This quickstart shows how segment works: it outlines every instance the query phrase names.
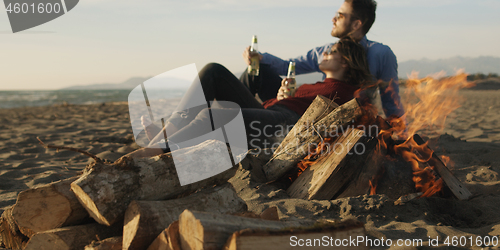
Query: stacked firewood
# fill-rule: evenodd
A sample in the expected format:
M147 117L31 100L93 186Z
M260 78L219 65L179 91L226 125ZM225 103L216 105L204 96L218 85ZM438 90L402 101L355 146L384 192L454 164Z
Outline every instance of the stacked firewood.
M315 221L302 220L279 221L276 208L267 210L261 215L250 216L246 204L227 181L234 176L238 167L248 169L255 166L245 166L259 164L261 169L266 161L258 159L258 155L249 154L237 165L215 176L190 184L181 186L171 154L164 154L155 157L135 159L123 158L113 163L102 162L97 159L85 169L82 175L23 191L19 195L15 205L3 213L0 222L0 228L3 245L11 249L145 249L218 249L241 249L270 248L275 249L290 247L289 236L312 235L327 235L338 238L342 235L365 235L364 226L358 222L330 223L315 225ZM325 116L335 123L341 125L348 122L353 118L341 114L353 112L349 105L357 104L355 100L348 105L339 107L327 99L318 97L308 112L320 116L333 113L337 109L337 116ZM199 157L200 168L205 162L225 164L215 152L231 150L224 142L210 140L188 149L189 157ZM297 161L300 155L285 159L285 161ZM267 179L271 181L278 179L265 173Z
M280 221L276 207L268 209L259 216L248 212L246 203L238 196L228 179L234 176L237 166L209 179L188 185L181 186L175 176L175 167L169 154L156 157L139 159L124 159L112 164L97 162L90 165L82 175L21 192L15 205L3 213L1 220L1 232L4 245L11 249L223 249L251 249L255 247L279 249L280 245L286 248L290 245L285 236L296 235L322 234L332 237L348 234L365 236L364 226L358 222L328 223L318 224L314 221L305 220L297 221ZM209 157L206 151L228 146L220 141L209 141L197 147L198 153ZM259 156L248 155L239 165L254 164L259 161L251 158ZM266 238L261 241L254 241L255 237Z

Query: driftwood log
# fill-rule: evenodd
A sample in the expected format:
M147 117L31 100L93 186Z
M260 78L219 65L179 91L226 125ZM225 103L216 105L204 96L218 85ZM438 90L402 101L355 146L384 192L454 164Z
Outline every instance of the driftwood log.
M234 166L230 169L204 180L187 185L181 186L171 154L167 153L155 157L135 159L123 158L112 164L96 163L86 170L80 178L71 184L71 189L84 207L97 222L104 225L110 225L123 218L126 209L132 200L159 200L171 198L184 193L193 192L199 189L225 183L234 175L236 170ZM226 144L215 140L210 140L192 147L188 153L190 161L201 169L209 162L222 165L233 164L217 156L224 151L228 151Z
M280 221L274 221L230 215L218 214L186 210L179 216L179 231L181 246L182 250L202 250L200 249L210 250L221 249L224 245L229 237L236 231L248 228L259 229L273 229L277 230L287 228L313 225L315 221L288 221L284 222Z
M20 249L24 249L24 247L29 238L22 234L19 229L12 216L12 206L3 212L0 218L0 233L2 242L6 248L16 250Z
M169 227L162 231L158 236L148 248L147 250L181 250L179 236L179 223L178 221L174 221Z
M313 199L332 199L343 189L345 185L351 182L353 176L365 165L365 161L367 157L375 148L377 140L373 138L364 136L363 130L349 128L345 133L331 144L328 148L328 152L313 164L306 169L300 175L286 191L292 198Z
M335 135L341 132L344 126L359 117L363 113L356 99L352 100L335 109L313 124L311 122L305 123L306 125L297 123L294 128L299 127L294 131L289 132L280 146L274 153L272 159L262 168L269 182L275 180L281 177L296 166L296 164L308 154L311 145L316 145L327 135Z
M70 184L79 177L73 177L67 179L55 182L31 189L26 190L19 193L16 203L13 208L12 215L23 234L30 237L36 233L62 227L75 225L81 222L88 217L88 213L79 202L75 195L70 191Z
M123 236L123 249L145 249L154 241L155 237L172 223L178 219L180 214L186 209L224 214L229 213L239 213L247 210L246 204L242 199L238 197L231 184L228 183L220 187L210 188L182 198L162 201L132 201L125 213Z
M85 246L85 250L121 250L122 248L122 236L116 236L99 241L95 241L93 242L89 245Z
M357 239L358 236L365 238L366 234L364 226L361 222L351 220L346 221L315 226L310 228L304 229L268 230L250 229L246 229L233 233L224 246L223 250L252 250L256 249L263 250L288 249L307 248L305 249L314 248L327 247L335 248L335 240L343 240L352 238ZM346 247L346 249L369 249L366 244L358 246ZM325 237L328 237L325 243Z
M93 222L92 224L88 224L54 229L43 232L36 233L27 243L25 250L35 250L72 249L82 249L93 241L118 236L121 234L123 224L117 224L111 227L104 226Z

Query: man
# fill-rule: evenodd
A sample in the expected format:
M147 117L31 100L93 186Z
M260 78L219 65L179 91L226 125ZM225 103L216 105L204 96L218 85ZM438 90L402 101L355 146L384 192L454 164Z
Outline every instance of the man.
M375 20L375 15L377 3L373 0L345 0L333 18L333 27L331 31L331 35L338 38L349 36L360 43L366 49L367 55L367 59L371 73L377 80L381 80L387 84L380 84L380 94L384 111L387 117L391 116L396 116L400 117L405 113L400 101L397 68L397 61L396 57L390 48L386 45L368 40L366 36ZM241 76L240 80L247 85L252 93L257 94L263 101L275 97L277 92L281 85L281 79L278 75L286 75L289 62L296 61L296 74L300 74L316 72L320 72L319 65L322 59L322 53L330 48L334 44L326 44L326 45L314 48L306 53L306 54L290 60L284 60L268 53L264 53L260 55L260 75L257 77L248 76L246 72ZM249 46L243 53L243 57L248 64L250 64Z

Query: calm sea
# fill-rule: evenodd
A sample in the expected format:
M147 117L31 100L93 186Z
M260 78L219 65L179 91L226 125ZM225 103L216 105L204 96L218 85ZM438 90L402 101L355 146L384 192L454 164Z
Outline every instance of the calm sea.
M91 104L109 102L127 102L131 90L52 90L48 91L0 91L0 108L32 107L35 106L43 106L67 103L70 104ZM173 89L165 91L165 98L180 98L185 92L185 90Z

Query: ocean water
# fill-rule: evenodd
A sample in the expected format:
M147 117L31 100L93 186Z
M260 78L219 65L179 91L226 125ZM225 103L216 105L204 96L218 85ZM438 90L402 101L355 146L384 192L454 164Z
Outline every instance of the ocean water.
M48 90L46 91L0 91L0 108L10 108L25 107L44 106L62 104L66 103L71 104L92 104L108 102L127 102L131 90ZM173 98L178 98L183 96L186 90L182 89L168 89L170 90L165 90L163 94L166 99Z

